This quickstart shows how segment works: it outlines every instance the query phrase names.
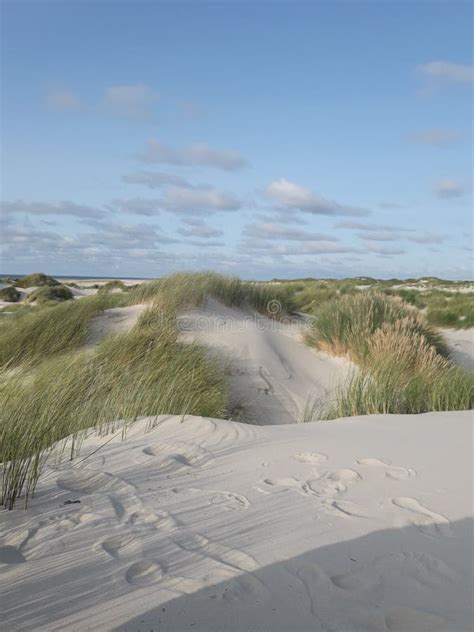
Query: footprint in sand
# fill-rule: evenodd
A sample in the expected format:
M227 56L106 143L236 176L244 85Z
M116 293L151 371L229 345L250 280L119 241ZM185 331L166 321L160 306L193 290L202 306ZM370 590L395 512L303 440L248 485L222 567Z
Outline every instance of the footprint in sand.
M174 539L175 544L184 550L192 552L214 560L240 571L245 571L250 572L257 569L258 565L255 559L249 555L236 549L232 549L223 545L210 541L209 539L199 534L189 533L183 533L177 535Z
M308 485L311 491L320 496L333 496L336 494L346 492L349 487L362 480L362 478L359 473L354 470L347 468L342 468L325 474L319 478L309 482Z
M385 468L385 476L397 480L404 480L416 476L416 471L410 468L406 468L401 466L396 466L392 465L391 461L370 457L358 459L357 464L370 467L378 467Z
M327 508L336 510L340 514L344 515L351 518L370 518L370 516L366 514L360 506L353 502L345 500L332 500L328 499L323 501L323 503Z
M147 585L163 578L164 572L163 568L157 562L146 560L141 560L134 563L126 570L125 577L126 581L130 584L140 586Z
M428 535L435 536L446 536L450 535L451 527L449 520L444 516L430 510L422 505L419 501L414 498L408 497L398 497L391 500L395 506L410 511L413 515L411 523L422 532Z
M296 491L302 495L307 496L315 496L323 499L346 491L351 486L363 478L354 470L347 468L343 468L338 470L327 472L322 476L306 481L301 481L295 478L290 477L286 478L278 478L274 479L268 478L263 481L267 486L277 488L283 491L291 490Z
M328 459L327 455L322 453L310 452L301 452L294 455L293 458L298 461L304 463L315 464L319 464L326 461Z
M136 533L124 533L111 536L100 543L100 545L104 551L114 558L118 558L124 555L135 555L140 548Z
M174 467L195 467L203 465L211 460L211 456L208 451L195 444L188 444L190 443L176 441L171 443L158 443L150 445L143 449L143 453L148 456L158 457L162 462L161 467L170 469Z
M221 509L228 511L243 509L248 509L250 502L246 496L237 493L225 491L212 491L212 495L209 499L209 504L217 506Z

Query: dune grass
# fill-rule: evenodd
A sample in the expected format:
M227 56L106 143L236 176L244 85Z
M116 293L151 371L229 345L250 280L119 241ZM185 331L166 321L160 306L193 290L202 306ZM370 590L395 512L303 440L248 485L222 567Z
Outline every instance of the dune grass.
M50 276L43 273L32 273L21 278L15 281L15 286L23 288L45 286L51 286L49 287L60 285L59 281Z
M92 427L100 428L105 424L121 420L132 421L138 417L159 415L163 413L180 414L192 413L209 416L223 416L226 406L226 390L221 371L207 359L205 352L198 345L186 345L178 343L176 329L170 322L168 327L161 321L161 327L140 326L125 334L108 338L99 345L95 353L73 352L46 360L25 374L4 379L1 383L0 394L3 403L0 427L0 460L3 464L2 491L2 504L11 509L22 493L26 501L34 490L44 461L53 446L66 437Z
M446 348L439 333L427 323L419 312L394 301L379 293L368 292L363 294L344 296L323 306L319 312L307 341L320 349L334 354L348 357L358 365L347 382L338 388L333 402L322 411L321 418L330 419L355 415L398 413L416 413L447 410L466 410L472 407L473 377L450 362Z
M365 364L351 375L347 383L338 390L335 403L331 404L322 416L326 419L369 414L412 414L432 411L463 410L471 409L473 402L473 382L471 376L440 355L422 334L414 332L401 321L397 323L385 325L373 334L369 341L367 358Z
M74 437L70 455L72 459L82 434L91 428L101 432L108 430L120 419L126 424L139 417L163 414L191 414L219 417L225 416L228 398L224 372L199 344L182 344L178 338L177 315L181 309L199 304L208 294L230 304L248 303L272 316L277 316L290 305L284 294L270 287L250 284L217 275L187 275L183 274L144 284L120 295L105 293L58 305L31 308L31 313L14 315L0 326L0 399L0 461L2 465L2 504L11 509L21 496L26 503L33 493L44 463L53 450L70 436ZM102 310L112 306L138 303L148 301L150 305L129 333L107 337L91 351L81 348L87 334L90 319ZM277 301L278 309L275 313L272 301Z
M294 311L296 307L289 290L269 283L257 283L245 282L236 277L230 277L209 272L204 273L178 273L162 279L141 284L128 292L127 299L129 304L155 301L166 306L167 310L171 310L175 312L200 305L206 297L213 297L230 306L249 306L263 314L273 318L282 317Z
M0 300L8 302L14 303L18 302L21 297L20 293L15 287L11 286L7 286L7 287L0 289Z
M418 333L424 336L430 345L434 346L440 355L447 355L447 350L440 334L425 321L422 316L415 311L377 292L366 292L339 297L324 304L317 313L311 329L307 337L307 342L319 349L340 356L346 356L357 363L364 362L367 355L370 337L384 324L394 324L404 318L406 327L414 333Z
M29 294L26 299L26 303L33 303L40 304L52 301L64 301L73 299L73 295L71 291L67 286L61 285L49 286L45 285L38 288Z
M116 291L125 291L128 287L120 280L113 280L109 281L98 287L98 293L104 293Z
M88 325L91 318L105 309L114 305L111 298L107 296L93 296L57 304L49 304L22 309L2 320L0 328L0 368L19 366L22 363L27 365L36 364L48 358L76 349L83 343L88 332Z

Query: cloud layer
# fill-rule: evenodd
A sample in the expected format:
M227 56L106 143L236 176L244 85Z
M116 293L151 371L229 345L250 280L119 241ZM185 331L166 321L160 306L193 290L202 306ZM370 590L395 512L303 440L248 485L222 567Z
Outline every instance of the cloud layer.
M146 163L167 164L182 166L200 166L211 167L228 171L233 171L241 168L245 166L246 162L238 152L229 150L219 150L211 148L205 143L200 143L176 148L169 146L163 144L154 139L150 139L144 151L139 155L139 159Z
M277 206L277 208L290 212L295 211L300 211L316 215L329 215L366 216L370 214L368 210L338 203L334 201L330 201L322 197L308 189L292 182L282 177L281 179L270 182L263 191L263 196Z

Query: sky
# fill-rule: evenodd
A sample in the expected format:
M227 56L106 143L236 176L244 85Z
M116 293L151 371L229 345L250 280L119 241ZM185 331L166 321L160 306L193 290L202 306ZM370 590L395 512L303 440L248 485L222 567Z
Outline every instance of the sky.
M250 279L367 276L380 278L434 276L452 279L472 279L472 6L470 1L285 1L221 2L3 1L1 5L2 49L2 140L1 195L2 254L0 272L22 274L40 270L49 274L149 278L180 270L213 270Z

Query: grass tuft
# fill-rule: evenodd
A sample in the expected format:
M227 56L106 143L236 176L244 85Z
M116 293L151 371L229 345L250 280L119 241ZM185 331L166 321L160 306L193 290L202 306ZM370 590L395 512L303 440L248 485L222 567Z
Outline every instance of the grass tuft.
M42 286L30 293L27 297L26 302L31 303L42 304L51 301L64 301L73 299L73 294L69 288L63 285L57 285L55 286Z

